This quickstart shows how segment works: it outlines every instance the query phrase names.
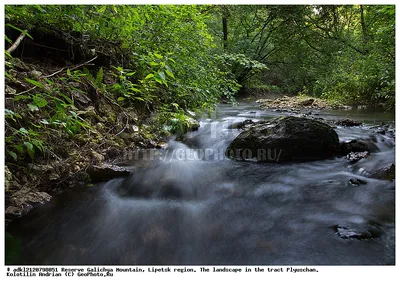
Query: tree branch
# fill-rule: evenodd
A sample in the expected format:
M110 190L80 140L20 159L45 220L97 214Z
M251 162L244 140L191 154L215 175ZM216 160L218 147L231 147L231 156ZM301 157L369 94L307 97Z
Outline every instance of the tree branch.
M8 53L12 53L19 45L21 43L25 36L28 31L26 29L16 40L7 50Z

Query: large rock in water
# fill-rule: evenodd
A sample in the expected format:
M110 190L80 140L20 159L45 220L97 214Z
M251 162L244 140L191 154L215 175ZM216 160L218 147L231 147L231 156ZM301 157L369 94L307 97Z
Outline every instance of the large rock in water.
M264 122L259 122L243 132L236 137L229 146L226 153L228 157L238 160L254 160L264 162L300 162L318 160L334 157L339 151L339 141L338 136L332 127L322 122L309 119L308 118L290 117L279 118Z

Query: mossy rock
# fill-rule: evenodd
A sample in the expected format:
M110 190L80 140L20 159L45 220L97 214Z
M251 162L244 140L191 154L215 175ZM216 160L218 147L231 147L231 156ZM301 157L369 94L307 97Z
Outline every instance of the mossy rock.
M226 152L227 156L236 160L252 160L262 162L301 162L325 159L333 157L339 153L339 139L337 134L332 127L322 122L305 118L293 117L289 116L255 124L237 136L229 146Z
M15 70L16 69L21 72L24 71L30 71L31 69L30 67L19 59L15 57L12 58L8 59L7 58L6 64L7 66L7 63L11 63L11 64Z
M386 167L382 168L375 172L370 175L369 177L372 178L384 180L389 180L393 181L395 178L395 164L393 164L389 167Z
M111 105L108 104L104 102L101 102L99 105L99 112L103 115L105 116L107 122L112 123L116 123L117 119L117 114Z

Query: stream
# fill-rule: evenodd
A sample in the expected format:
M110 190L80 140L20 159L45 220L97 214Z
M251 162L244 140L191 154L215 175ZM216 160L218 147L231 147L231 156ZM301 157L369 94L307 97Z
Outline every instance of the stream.
M374 144L378 149L367 158L351 165L344 157L304 163L263 163L231 161L223 153L231 141L242 131L231 126L247 119L263 121L283 114L261 110L256 103L241 103L237 106L220 105L210 118L200 118L200 130L189 133L182 139L169 141L167 149L149 150L132 153L124 164L132 171L132 175L87 187L72 188L58 195L49 203L36 208L25 216L9 224L7 231L18 245L16 264L57 265L75 264L112 265L128 264L133 265L293 265L393 265L395 261L395 230L394 221L395 199L394 182L368 178L366 175L395 162L395 142L393 136L378 133L372 126L395 121L392 113L340 110L320 111L319 116L326 119L348 118L364 122L360 127L336 127L340 140L360 139ZM368 238L362 239L346 237L353 232L372 232ZM348 182L351 178L362 180L358 186Z

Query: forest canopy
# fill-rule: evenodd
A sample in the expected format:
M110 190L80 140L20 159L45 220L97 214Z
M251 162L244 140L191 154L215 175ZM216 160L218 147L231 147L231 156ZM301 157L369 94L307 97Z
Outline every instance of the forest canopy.
M246 87L291 94L301 92L350 104L367 104L387 103L388 107L394 105L395 19L395 6L379 5L298 5L294 6L246 5L77 5L70 6L49 5L23 5L19 6L6 6L6 33L14 27L32 33L49 30L80 41L83 46L97 43L95 51L110 54L117 58L117 53L122 51L126 60L117 60L120 66L135 71L132 80L135 84L135 89L129 89L133 97L147 101L158 101L165 104L174 103L186 108L207 107L216 103L221 96L232 97L238 90ZM6 36L7 44L11 44L16 38Z

